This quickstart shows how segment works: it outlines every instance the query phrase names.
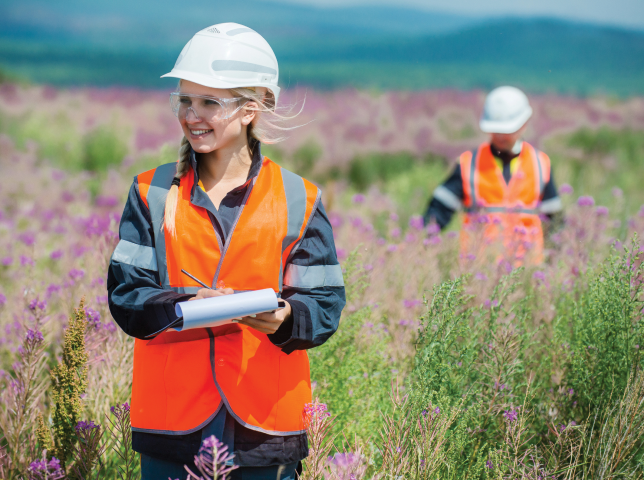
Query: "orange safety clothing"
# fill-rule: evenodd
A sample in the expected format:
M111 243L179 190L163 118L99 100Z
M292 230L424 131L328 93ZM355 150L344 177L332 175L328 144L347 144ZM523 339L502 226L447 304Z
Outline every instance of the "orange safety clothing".
M541 262L543 254L543 235L542 224L539 214L539 205L544 186L550 179L550 158L524 141L521 152L517 159L518 165L509 182L505 181L501 169L495 160L489 143L482 143L477 150L462 153L460 163L463 182L465 215L464 227L461 233L461 248L464 255L477 255L492 244L496 243L502 257L511 258L514 263L521 263L526 256L534 262Z
M180 332L166 331L152 340L135 339L131 418L133 430L151 433L183 435L203 428L224 404L239 423L249 428L275 435L290 435L304 432L303 413L305 404L311 401L309 362L306 351L299 350L287 355L264 334L244 325L233 324L227 326ZM236 220L227 239L219 238L206 210L190 203L195 177L192 169L180 180L176 219L176 237L162 229L165 199L175 174L176 163L164 165L138 176L140 195L150 210L154 232L156 256L161 287L181 293L194 293L200 288L196 282L181 273L182 268L214 286L222 284L238 292L269 288L281 293L284 271L290 254L302 238L320 199L320 190L311 183L264 158L258 175L253 179Z

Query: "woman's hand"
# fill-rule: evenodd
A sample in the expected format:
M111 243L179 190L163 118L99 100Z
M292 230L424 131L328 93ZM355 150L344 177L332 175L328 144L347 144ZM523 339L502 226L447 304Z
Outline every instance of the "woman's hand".
M230 288L220 288L215 290L203 288L198 291L196 296L187 301L190 301L208 298L220 296L229 295L234 293L234 290Z
M285 307L273 313L264 313L258 314L252 317L248 316L242 318L238 320L234 320L233 322L246 325L255 329L262 333L269 334L275 333L282 323L292 316L292 312L290 304L286 301L284 301Z

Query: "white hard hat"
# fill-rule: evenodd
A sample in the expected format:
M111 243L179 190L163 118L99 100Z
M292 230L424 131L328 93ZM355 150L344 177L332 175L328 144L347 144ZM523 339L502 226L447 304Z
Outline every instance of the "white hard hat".
M278 86L278 64L274 52L264 38L252 29L236 23L223 23L208 27L195 34L182 50L171 72L162 76L182 79L208 87L225 89L245 87L264 87L272 92L277 102L280 90Z
M520 90L514 87L508 86L503 86L495 89L489 93L486 99L482 116L479 124L482 131L488 133L500 133L507 134L516 132L523 126L532 115L533 111L529 103L527 96Z

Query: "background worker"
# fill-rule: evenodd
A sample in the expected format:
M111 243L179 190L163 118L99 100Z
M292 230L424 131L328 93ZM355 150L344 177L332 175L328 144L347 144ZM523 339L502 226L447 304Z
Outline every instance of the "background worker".
M562 209L562 204L557 192L548 156L521 139L533 112L526 95L520 89L504 85L490 92L486 99L479 126L482 131L490 134L490 141L482 144L475 150L463 153L449 178L435 190L424 217L426 224L434 222L442 229L446 227L456 211L465 209L464 227L461 237L463 253L477 253L483 246L498 241L503 252L520 259L528 254L538 261L542 258L543 236L542 218L553 219ZM472 238L477 226L482 224L483 239Z
M214 435L235 453L233 479L294 479L298 462L309 454L303 422L304 405L312 400L307 349L324 343L336 330L346 300L341 268L337 259L332 229L320 200L319 188L261 155L261 141L277 141L270 134L268 119L275 111L279 95L277 61L269 44L257 33L241 24L217 24L197 33L184 48L169 76L180 79L179 90L171 95L171 104L184 132L178 161L135 176L120 225L120 240L110 262L108 277L109 308L115 320L135 341L131 413L134 449L141 453L142 479L185 478L184 464L191 465L203 440ZM272 287L286 302L286 309L245 318L224 327L179 332L167 331L148 341L144 337L159 331L177 319L174 307L177 302ZM206 290L181 272L182 268L213 287Z

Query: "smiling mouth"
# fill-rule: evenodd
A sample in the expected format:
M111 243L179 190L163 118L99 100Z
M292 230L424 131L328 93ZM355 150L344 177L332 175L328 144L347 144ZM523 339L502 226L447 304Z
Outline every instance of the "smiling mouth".
M190 130L191 134L194 136L198 136L203 135L209 133L213 131L214 130L210 129L208 130Z

